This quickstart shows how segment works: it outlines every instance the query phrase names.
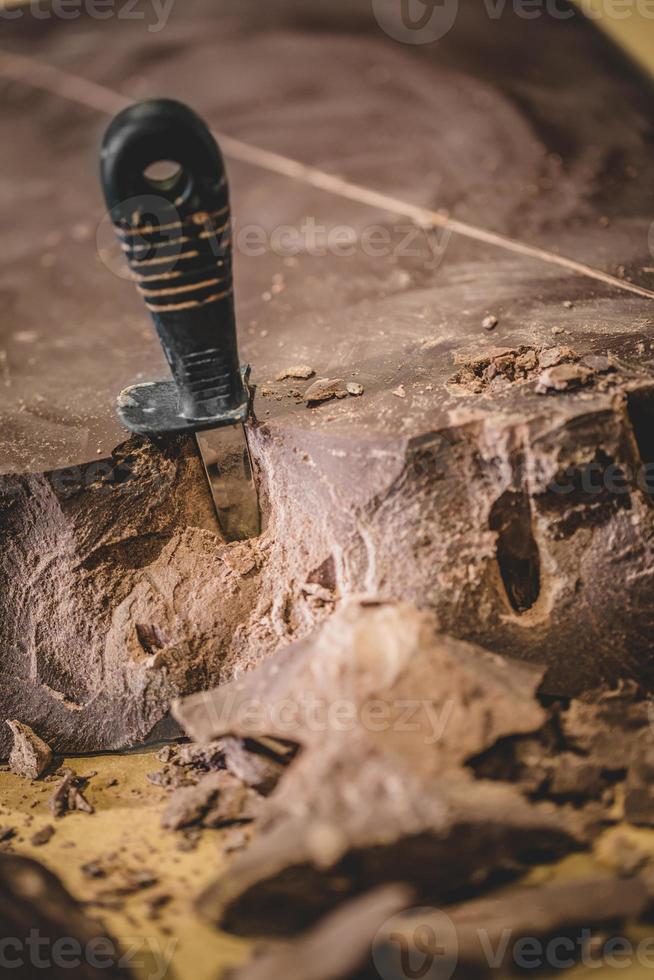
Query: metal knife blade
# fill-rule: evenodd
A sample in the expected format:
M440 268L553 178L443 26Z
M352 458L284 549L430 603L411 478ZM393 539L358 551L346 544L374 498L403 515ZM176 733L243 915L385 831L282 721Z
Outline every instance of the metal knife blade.
M244 540L258 536L260 532L260 521L258 497L245 428L242 424L196 432L196 439L211 490L220 525L226 540L230 542Z

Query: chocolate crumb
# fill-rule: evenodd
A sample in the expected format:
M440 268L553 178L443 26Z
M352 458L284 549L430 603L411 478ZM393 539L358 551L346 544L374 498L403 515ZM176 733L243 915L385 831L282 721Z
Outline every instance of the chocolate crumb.
M347 392L342 379L331 379L323 378L315 381L306 391L304 395L304 399L308 406L310 406L330 400L335 397L339 398L347 396Z
M315 373L314 369L308 365L296 365L282 370L276 377L276 381L282 381L288 379L310 379Z
M106 877L106 870L99 860L93 860L84 864L80 867L80 871L84 876L89 878L98 879Z
M48 824L32 835L30 842L33 846L42 846L48 843L55 833L55 829L52 825Z

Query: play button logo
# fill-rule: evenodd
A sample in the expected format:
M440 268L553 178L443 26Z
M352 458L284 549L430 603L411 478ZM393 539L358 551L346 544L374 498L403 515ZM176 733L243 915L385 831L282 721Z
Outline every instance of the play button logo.
M384 32L397 41L410 44L427 44L440 39L446 35L454 25L458 12L459 0L371 0L375 18Z
M401 913L388 920L378 931L372 945L372 960L381 980L451 980L458 962L458 938L455 926L447 914L435 908L414 908Z

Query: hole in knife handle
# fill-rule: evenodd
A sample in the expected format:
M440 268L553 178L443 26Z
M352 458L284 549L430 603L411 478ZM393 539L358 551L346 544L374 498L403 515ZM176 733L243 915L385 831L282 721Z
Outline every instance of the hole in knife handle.
M170 193L177 187L184 173L183 169L178 162L170 160L160 160L152 163L145 168L143 175L153 190L165 193Z

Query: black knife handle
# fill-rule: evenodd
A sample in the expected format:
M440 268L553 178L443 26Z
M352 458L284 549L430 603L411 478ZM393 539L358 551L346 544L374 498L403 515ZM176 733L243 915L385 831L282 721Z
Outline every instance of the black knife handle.
M102 145L101 180L115 229L138 287L152 316L179 392L180 414L188 420L208 420L240 407L248 398L239 367L233 292L231 222L228 184L222 155L206 124L182 103L164 99L142 102L121 112L111 123ZM165 180L155 180L145 174L150 165L170 160L180 168Z

